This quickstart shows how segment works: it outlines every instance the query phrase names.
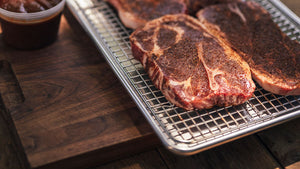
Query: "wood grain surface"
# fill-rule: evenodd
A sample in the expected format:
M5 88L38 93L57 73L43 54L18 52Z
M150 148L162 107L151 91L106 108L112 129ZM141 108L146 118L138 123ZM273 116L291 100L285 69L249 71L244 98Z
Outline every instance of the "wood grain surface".
M269 150L280 163L283 167L288 167L286 166L293 167L298 166L300 169L300 120L299 118L292 121L272 128L259 133L258 134L262 142Z
M5 108L0 94L0 169L29 169L30 167L25 151L22 145L13 121L10 114L8 112ZM3 75L2 73L5 68L4 68L0 66L0 76Z
M298 16L300 16L300 1L298 0L281 0L281 2L282 2L291 10Z
M197 154L192 156L186 157L175 155L169 152L164 149L159 150L163 159L165 160L169 168L176 169L180 169L184 168L189 169L197 168L208 169L261 169L274 169L279 167L279 164L271 157L262 144L257 140L255 136L250 136L211 149Z
M150 169L155 168L199 168L203 169L226 168L257 168L268 169L281 168L296 169L300 168L300 138L299 134L300 124L300 118L258 133L205 151L192 156L185 157L173 154L160 145L160 142L119 81L89 38L71 15L66 9L62 19L58 39L55 43L45 48L31 51L21 51L11 48L0 41L0 62L7 67L0 78L0 90L7 113L12 115L14 121L31 167L36 168L88 168L94 165L93 169L116 168ZM300 16L300 0L281 0ZM18 160L13 157L6 156L13 160ZM0 143L4 140L0 137ZM3 134L8 135L7 131Z
M163 159L161 157L158 151L154 150L150 150L145 152L136 154L126 158L124 158L115 162L102 165L94 168L95 169L112 169L121 168L126 169L124 168L133 169L140 169L144 168L151 169L168 169L168 167L165 163Z
M0 59L10 63L12 68L12 72L8 72L6 76L15 76L17 82L1 81L2 89L12 86L18 86L8 92L3 92L5 105L12 115L30 163L33 168L39 167L52 168L61 165L72 168L86 166L112 160L129 154L143 151L160 143L126 91L96 48L77 23L71 16L68 21L63 16L57 41L51 45L43 49L28 51L16 50L0 42ZM18 104L13 103L10 98L18 98ZM91 157L100 157L95 160ZM71 27L78 27L72 30Z

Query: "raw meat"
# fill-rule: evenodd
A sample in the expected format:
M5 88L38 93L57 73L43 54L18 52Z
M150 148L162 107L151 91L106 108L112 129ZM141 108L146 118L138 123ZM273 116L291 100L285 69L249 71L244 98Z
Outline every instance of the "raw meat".
M187 13L186 4L185 6L184 0L105 0L108 2L118 11L118 14L120 19L125 26L129 28L135 29L140 26L143 26L146 22L159 17L169 14Z
M167 99L174 104L187 110L194 109L201 109L210 108L215 105L222 106L237 105L242 103L252 97L255 87L248 64L233 50L205 31L200 25L198 20L190 16L183 14L167 15L149 22L143 27L137 29L131 34L130 39L133 55L136 59L140 61L156 87L161 90Z
M300 95L300 44L296 41L291 40L287 35L283 33L277 25L273 21L269 13L264 9L254 2L239 2L241 3L220 4L207 7L197 13L197 15L204 29L211 34L216 37L239 53L239 54L249 65L251 69L252 75L255 81L266 90L279 95Z
M213 5L223 3L237 2L241 0L185 0L186 6L187 4L188 12L191 15L195 15L196 13L197 12L201 9L210 5Z

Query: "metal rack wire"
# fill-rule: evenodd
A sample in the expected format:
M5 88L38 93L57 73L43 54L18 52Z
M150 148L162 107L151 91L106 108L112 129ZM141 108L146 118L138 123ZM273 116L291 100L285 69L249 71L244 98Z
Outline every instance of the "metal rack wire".
M125 28L120 21L115 11L108 4L101 0L70 0L66 2L74 15L86 30L94 41L120 80L155 131L165 145L171 150L179 154L190 155L228 141L235 139L300 116L300 96L281 96L270 93L264 90L258 85L253 97L245 103L239 106L221 107L215 107L207 110L187 111L175 106L168 101L159 90L155 88L141 64L133 58L129 41L129 36L133 30ZM255 0L269 11L274 20L287 35L292 39L300 41L300 19L290 11L277 0Z

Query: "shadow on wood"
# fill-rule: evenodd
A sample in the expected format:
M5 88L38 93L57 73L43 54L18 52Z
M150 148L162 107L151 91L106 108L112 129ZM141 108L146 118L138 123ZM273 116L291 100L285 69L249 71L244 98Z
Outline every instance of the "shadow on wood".
M2 100L1 96L0 99L0 168L3 169L29 169L30 167L19 137L11 117L9 113L4 106Z

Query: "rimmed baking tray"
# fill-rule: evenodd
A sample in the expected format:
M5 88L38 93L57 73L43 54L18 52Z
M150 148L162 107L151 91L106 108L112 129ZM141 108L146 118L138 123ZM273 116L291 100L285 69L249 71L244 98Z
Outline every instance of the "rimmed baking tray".
M140 63L133 58L129 41L129 36L133 30L125 28L120 21L116 12L112 7L102 0L67 0L67 5L73 14L94 41L98 48L122 83L165 146L173 152L184 155L190 155L233 140L284 122L300 116L300 96L281 96L270 93L264 90L258 85L253 97L245 103L239 106L221 107L215 107L207 110L187 111L177 107L167 101L161 92L154 86ZM290 38L296 40L300 41L300 19L284 5L279 0L255 0L272 14L273 19Z

